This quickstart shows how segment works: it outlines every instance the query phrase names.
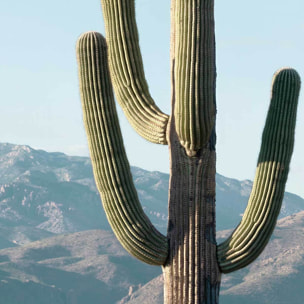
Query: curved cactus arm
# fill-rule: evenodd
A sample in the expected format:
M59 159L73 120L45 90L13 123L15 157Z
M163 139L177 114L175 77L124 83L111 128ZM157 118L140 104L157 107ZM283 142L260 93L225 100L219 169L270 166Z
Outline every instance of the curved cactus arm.
M89 32L82 35L77 42L77 58L79 69L80 88L84 122L87 134L94 175L97 187L100 193L105 212L113 230L123 246L134 256L147 263L155 265L162 265L167 257L167 239L156 230L144 212L139 202L136 190L133 183L129 165L124 148L117 115L107 64L107 49L105 40L100 33Z
M280 210L284 194L285 185L289 169L289 165L293 149L294 141L294 136L298 99L300 87L300 78L298 74L295 70L287 68L279 71L274 75L271 101L262 138L261 150L259 155L257 169L252 191L248 204L240 224L228 239L218 246L218 261L222 272L226 273L234 271L247 265L257 258L267 244L275 226Z
M169 117L160 111L150 95L147 82L145 78L142 60L139 45L137 28L135 18L135 9L134 0L101 0L105 24L106 34L109 56L109 68L116 97L126 116L133 128L143 137L153 143L167 144L166 131Z
M216 77L215 58L214 10L214 0L175 0L172 8L175 10L174 17L175 40L171 43L174 43L175 71L174 71L176 94L176 99L174 112L176 124L176 130L181 143L184 147L188 155L192 156L208 142L215 122L216 109L215 94L215 81Z

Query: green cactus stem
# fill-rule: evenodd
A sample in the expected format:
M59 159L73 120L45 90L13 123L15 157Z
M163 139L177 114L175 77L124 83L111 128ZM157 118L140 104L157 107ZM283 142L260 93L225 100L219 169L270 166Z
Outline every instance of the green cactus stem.
M106 35L108 43L109 61L109 66L112 82L117 100L122 108L131 125L144 138L154 143L167 144L166 133L169 116L161 112L150 95L147 82L145 78L142 59L139 47L138 34L135 18L135 9L134 0L101 0L105 23Z
M174 111L176 126L176 131L182 145L186 149L186 153L190 156L194 156L198 150L202 148L209 140L215 121L216 108L215 101L215 80L216 76L215 61L214 9L212 0L204 1L190 0L188 1L175 1L175 14L174 18L175 36L175 67L174 71L175 87L175 107Z
M271 101L263 134L261 148L253 187L248 204L240 224L228 239L218 246L218 252L219 264L222 272L227 273L238 269L244 267L253 261L262 251L267 244L275 226L280 211L289 169L290 162L294 144L294 137L297 107L300 85L300 78L298 74L295 70L287 68L279 71L274 75Z
M166 259L168 249L166 237L160 234L153 226L143 211L138 199L136 190L133 183L129 165L124 148L117 115L114 100L107 63L107 49L105 41L101 34L93 32L82 34L77 43L77 56L79 67L79 77L85 127L89 141L89 145L94 175L98 189L101 195L101 199L109 221L115 234L122 244L132 255L149 264L162 265Z

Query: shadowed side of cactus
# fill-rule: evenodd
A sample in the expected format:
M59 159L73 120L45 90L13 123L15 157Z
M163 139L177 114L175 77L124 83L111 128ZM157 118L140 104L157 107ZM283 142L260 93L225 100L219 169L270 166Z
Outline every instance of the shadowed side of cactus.
M297 104L300 86L300 78L296 71L289 68L280 70L274 77L271 100L263 136L254 184L247 208L240 224L228 239L220 245L216 245L215 220L215 146L216 142L215 125L216 104L215 99L215 77L214 0L172 0L171 15L171 45L172 111L171 117L161 112L150 95L144 74L136 26L134 0L101 0L106 29L106 41L101 34L93 32L82 34L77 43L77 54L84 121L87 134L95 179L107 217L118 239L129 253L148 264L162 265L164 276L164 299L166 304L218 304L221 274L237 270L251 263L262 251L272 234L282 202L293 146ZM166 237L160 234L153 226L145 214L139 202L124 149L112 92L112 84L117 99L131 124L140 135L154 143L168 144L170 156L170 178L168 232Z
M300 86L300 78L297 72L292 69L287 68L278 71L274 76L273 81L271 101L263 133L261 148L259 156L255 179L249 201L241 222L237 228L227 240L218 246L218 251L219 263L222 271L226 273L236 270L249 264L259 255L267 244L274 228L280 211L289 169L290 162L294 144L294 136L297 108Z

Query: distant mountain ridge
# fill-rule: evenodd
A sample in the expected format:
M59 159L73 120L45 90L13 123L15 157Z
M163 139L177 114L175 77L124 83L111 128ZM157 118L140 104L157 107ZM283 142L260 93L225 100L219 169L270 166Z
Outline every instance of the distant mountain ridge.
M125 251L114 237L112 232L99 230L90 230L64 235L60 235L29 243L23 246L8 248L0 250L0 303L22 304L98 304L102 303L113 304L163 304L163 284L160 267L146 265L133 258ZM262 255L250 266L229 275L223 275L221 290L220 304L271 304L275 303L284 304L303 304L304 292L303 287L304 280L304 211L295 214L284 218L279 221L272 238Z
M50 153L40 150L33 149L28 146L4 143L0 145L0 228L0 248L5 248L9 243L22 244L39 239L39 232L44 237L62 233L70 233L92 229L98 229L111 230L101 206L100 198L94 182L90 158L84 157L68 156L62 153ZM168 197L169 175L158 172L151 172L132 166L132 172L135 185L137 189L139 198L145 211L155 225L162 233L166 233L168 209ZM252 187L252 182L248 180L240 181L217 174L216 178L217 230L230 229L237 225L244 210ZM290 215L299 211L304 204L304 200L298 196L290 193L286 193L282 209L281 217ZM8 236L6 227L10 227L10 231ZM4 236L1 231L6 231Z

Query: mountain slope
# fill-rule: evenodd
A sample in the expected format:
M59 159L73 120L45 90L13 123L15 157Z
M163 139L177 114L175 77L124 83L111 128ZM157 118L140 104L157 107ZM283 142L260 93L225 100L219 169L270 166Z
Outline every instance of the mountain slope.
M1 299L7 299L6 303L14 304L20 302L20 294L29 301L24 303L38 304L42 303L51 304L55 298L57 303L74 304L98 304L102 303L113 304L163 304L163 284L160 267L146 265L129 256L117 241L111 232L99 230L91 230L67 235L61 235L30 243L22 246L0 250L0 287ZM304 295L303 285L304 255L304 211L279 220L273 237L263 253L255 262L248 267L229 275L223 275L221 291L221 304L255 303L264 304L276 303L285 304L291 303L296 304L303 303ZM45 294L50 299L47 303L40 300ZM31 298L35 294L35 301Z
M298 213L279 220L273 236L270 242L259 258L253 263L250 266L228 275L223 275L222 280L220 300L220 304L271 304L275 303L284 304L302 304L304 299L304 210ZM119 304L163 304L163 281L161 275L148 283L132 294L125 297Z
M8 303L27 303L20 300L19 289L30 304L50 303L66 303L70 304L81 303L114 303L119 300L131 290L137 289L140 284L145 283L160 273L160 268L146 265L131 257L120 245L111 232L96 230L92 230L66 235L61 235L30 243L26 245L13 248L9 248L0 250L0 287L1 299L6 298ZM49 300L40 301L45 292L51 296ZM31 294L35 294L35 301L31 300ZM53 301L58 298L58 302Z
M94 183L91 165L89 158L83 157L68 156L62 153L50 153L25 146L6 144L0 144L0 249L15 244L23 244L61 233L70 233L92 229L98 229L111 230L101 206L100 198ZM133 179L141 202L145 211L155 225L162 233L166 233L168 206L168 195L169 175L158 172L149 172L132 166ZM238 181L217 174L217 230L230 229L237 225L246 206L252 183L251 181ZM286 216L299 211L304 204L304 199L286 192L281 216Z
M304 297L304 290L303 292L304 281L304 210L298 213L279 220L270 243L265 249L260 258L246 270L241 270L237 275L242 276L242 281L235 285L232 278L226 278L222 287L222 294L228 303L244 303L245 299L247 303L259 303L263 304L280 303L303 303Z

